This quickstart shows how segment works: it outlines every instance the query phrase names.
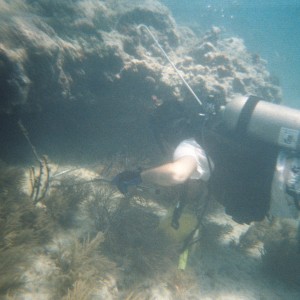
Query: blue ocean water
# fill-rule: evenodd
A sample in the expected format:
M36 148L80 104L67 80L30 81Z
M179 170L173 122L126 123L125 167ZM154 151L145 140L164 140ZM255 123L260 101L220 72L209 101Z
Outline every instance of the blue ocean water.
M300 109L300 25L300 0L235 0L229 0L225 1L219 0L161 0L172 12L174 17L178 23L184 23L191 26L197 26L205 31L214 26L218 26L226 30L226 34L238 36L242 38L250 52L259 54L264 59L268 60L268 68L272 75L276 76L279 80L283 93L283 104Z

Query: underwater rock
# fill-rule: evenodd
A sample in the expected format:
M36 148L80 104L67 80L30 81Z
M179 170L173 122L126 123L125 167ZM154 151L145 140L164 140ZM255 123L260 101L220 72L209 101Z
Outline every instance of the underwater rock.
M262 81L247 87L246 92L260 91L263 83L268 82L268 73L260 58L253 54L248 54L242 40L237 38L223 39L221 30L215 26L201 38L193 34L185 34L186 30L180 29L176 24L167 8L157 1L143 3L132 1L124 2L122 6L114 1L103 1L83 0L74 2L28 1L22 5L17 1L13 1L9 4L1 2L1 7L6 9L7 18L1 18L1 58L1 88L5 96L1 103L0 111L8 113L17 105L28 111L44 109L50 104L76 100L88 104L92 97L100 105L105 97L113 90L128 91L140 97L141 91L135 87L138 83L149 87L145 96L149 99L150 90L154 87L148 80L149 76L155 79L158 91L164 99L173 97L175 88L180 90L180 97L187 96L182 92L184 88L177 75L159 51L148 34L136 26L143 24L149 27L165 50L170 54L175 65L180 64L188 79L198 75L197 64L209 66L209 71L200 72L206 81L215 70L215 80L236 78L242 80L240 72L247 73L248 77L262 76ZM279 90L273 88L266 93L268 100L280 98ZM225 96L230 98L232 88L228 85ZM190 46L184 48L182 41ZM144 66L135 71L136 66ZM251 71L256 67L256 75ZM212 90L202 94L211 94ZM192 87L197 88L196 81Z
M120 144L130 149L136 146L151 150L149 146L150 127L148 123L149 115L155 108L158 102L152 99L159 99L159 103L174 99L199 108L194 98L144 27L138 27L142 23L149 28L161 46L201 100L208 103L215 102L225 104L239 94L253 94L277 103L281 101L281 92L277 82L272 79L264 60L248 52L242 39L235 37L227 38L219 28L214 27L203 35L198 35L190 29L177 25L169 10L158 1L101 1L93 0L61 1L39 0L22 2L15 0L10 2L0 1L1 16L0 21L0 87L2 96L0 104L1 127L8 129L2 132L8 148L13 148L17 152L16 144L20 145L17 135L11 137L15 121L21 117L31 133L33 141L44 137L44 147L49 155L50 144L57 146L56 152L72 154L76 150L82 154L82 145L87 144L99 151L97 144L101 142L104 154L117 153ZM10 156L2 149L0 156ZM81 139L85 137L85 144Z
M233 81L233 91L237 93L244 94L245 94L245 89L243 83L237 78L236 77Z
M0 113L7 112L11 112L15 106L21 105L26 103L29 89L30 87L30 80L25 72L24 68L21 62L24 60L24 54L25 54L23 50L8 50L4 45L0 43L0 90L1 98Z
M231 69L232 68L226 68L223 66L221 66L217 69L218 75L220 78L224 77L228 77L233 75L233 73Z
M215 52L216 50L216 48L209 42L205 42L207 43L202 44L198 47L192 51L191 52L191 56L194 57L196 63L201 64L203 64L206 59L206 55L211 52Z

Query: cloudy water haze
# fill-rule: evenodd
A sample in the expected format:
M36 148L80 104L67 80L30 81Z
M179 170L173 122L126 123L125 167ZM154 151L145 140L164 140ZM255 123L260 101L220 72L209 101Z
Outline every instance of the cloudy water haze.
M129 0L0 0L0 300L172 300L176 299L215 300L300 300L300 90L298 83L300 68L298 24L300 1L285 1ZM281 106L283 98L284 103L297 109Z

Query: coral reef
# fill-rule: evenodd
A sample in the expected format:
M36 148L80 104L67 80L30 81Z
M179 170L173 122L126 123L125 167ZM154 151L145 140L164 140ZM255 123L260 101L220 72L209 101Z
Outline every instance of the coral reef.
M45 150L50 143L58 148L64 143L64 151L60 150L55 152L68 152L69 156L82 151L82 146L75 143L84 136L91 149L94 144L95 137L101 137L106 146L100 151L112 153L118 150L115 142L111 141L111 136L118 136L118 143L133 149L138 145L147 143L145 132L149 132L148 115L155 106L154 102L175 99L183 101L199 112L199 107L174 70L145 30L137 26L142 23L149 27L177 67L184 73L184 77L194 90L202 102L224 104L238 94L252 94L263 97L268 101L281 102L280 89L268 71L266 62L257 55L248 52L241 38L224 36L219 28L215 28L200 37L190 29L178 26L167 9L157 1L123 1L121 5L114 0L106 1L87 0L75 1L28 1L22 2L14 0L11 4L1 1L0 6L6 9L4 17L0 19L0 88L2 97L0 113L6 117L2 121L6 127L13 127L12 121L21 115L28 130L33 132L32 139L41 139L42 135L49 138L43 141ZM77 126L79 118L82 126Z

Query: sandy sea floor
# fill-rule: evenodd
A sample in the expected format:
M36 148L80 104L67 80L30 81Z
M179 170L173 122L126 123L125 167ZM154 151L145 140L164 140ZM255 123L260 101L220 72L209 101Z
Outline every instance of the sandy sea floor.
M293 282L294 271L291 270L291 282L286 274L280 278L280 272L285 273L284 264L289 268L286 253L280 253L283 249L275 243L267 248L271 255L266 250L267 241L276 236L276 241L295 234L295 224L288 220L278 220L242 225L238 224L225 214L223 207L216 203L212 203L200 231L200 240L190 251L186 270L178 270L178 243L171 236L169 227L163 233L156 220L163 220L172 207L172 192L164 191L155 198L148 190L126 199L107 183L90 183L88 189L75 191L81 195L76 204L67 197L74 197L73 191L69 190L61 204L57 201L58 197L57 190L59 185L72 184L81 182L99 178L99 170L107 170L107 164L98 164L96 168L50 165L52 180L45 199L29 209L32 214L44 216L44 228L50 226L47 230L48 238L36 237L41 228L37 221L30 233L13 223L4 225L3 233L6 244L1 247L1 259L7 258L10 262L10 266L6 266L6 273L1 275L1 289L7 291L3 299L165 299L237 300L276 299L300 299L300 293L296 278ZM120 220L118 222L111 220L109 225L105 224L101 202L105 204L106 209L110 211L110 217ZM14 235L24 236L26 240L11 238L11 244L7 242L11 233L8 226L16 226ZM22 254L27 260L19 263L13 253L24 246ZM28 170L22 184L24 190L27 194L30 189ZM18 281L4 281L5 274L9 278L10 274L18 274ZM182 218L182 226L188 226L186 220L190 212L186 211ZM274 264L274 270L268 270L270 264ZM115 212L121 207L124 214ZM130 206L123 206L128 199ZM2 173L8 172L6 168L2 168ZM291 259L299 258L297 253ZM59 175L58 174L67 170L71 171ZM23 204L19 209L26 210ZM295 245L290 243L291 251ZM273 253L269 248L274 247Z

